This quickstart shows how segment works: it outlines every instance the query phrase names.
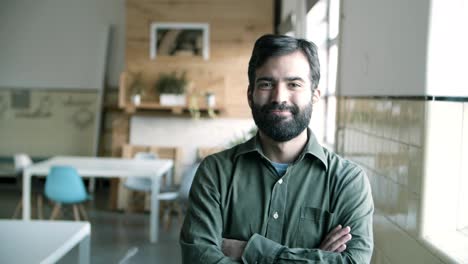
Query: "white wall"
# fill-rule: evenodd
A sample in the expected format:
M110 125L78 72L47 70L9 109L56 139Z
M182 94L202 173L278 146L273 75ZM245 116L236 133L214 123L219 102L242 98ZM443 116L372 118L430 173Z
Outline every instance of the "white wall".
M468 24L468 2L461 0L432 0L412 1L400 0L392 1L358 0L356 1L342 1L342 8L343 20L341 26L340 81L341 95L352 96L380 95L399 96L468 96L468 80L465 72L468 59L468 35L466 31Z
M403 0L386 1L382 0L356 0L354 1L341 1L342 5L341 39L339 72L340 94L348 96L387 95L399 95L408 96L425 94L427 41L428 37L428 28L430 0L411 1Z
M427 94L437 96L468 96L468 79L466 74L468 58L468 2L461 0L432 0L430 14L430 23L428 55L427 74Z
M96 127L96 110L98 103L97 91L89 91L85 92L70 89L66 91L34 90L30 95L30 107L26 109L12 108L12 89L0 89L0 156L10 157L16 153L26 153L34 157L46 157L58 155L95 155Z
M0 8L0 87L39 88L102 88L106 33L108 25L115 25L115 31L110 42L111 49L108 64L109 79L112 86L118 86L118 77L124 66L124 37L125 23L124 0L43 0L39 1L19 0L1 0Z
M195 161L197 148L202 147L226 147L233 141L244 137L251 128L256 127L253 119L234 119L228 118L202 119L196 120L188 118L134 116L131 120L130 125L130 144L141 145L150 145L174 147L174 146L181 147L183 152L183 166L187 166L191 164ZM324 114L320 112L322 107L316 105L313 112L310 127L315 134L318 140L322 142L323 135L320 131L319 127L323 126L320 116Z
M55 155L94 155L96 125L99 121L100 102L98 93L89 89L102 88L106 55L106 44L109 26L114 25L114 30L109 40L110 54L107 64L110 85L117 87L120 73L124 68L125 24L125 0L42 0L38 1L20 0L0 0L0 136L0 156L22 151L40 157ZM23 89L31 89L30 106L24 109L12 108L11 95L16 88ZM80 124L83 118L87 119L91 112L94 122L84 127ZM46 114L42 114L44 97L48 103Z
M228 119L224 118L208 119L202 119L196 120L188 118L152 117L135 116L131 119L130 130L130 144L143 145L150 145L175 147L181 147L183 152L183 159L182 163L186 166L192 164L196 158L196 152L198 147L220 147L227 146L230 142L243 136L255 125L252 119Z

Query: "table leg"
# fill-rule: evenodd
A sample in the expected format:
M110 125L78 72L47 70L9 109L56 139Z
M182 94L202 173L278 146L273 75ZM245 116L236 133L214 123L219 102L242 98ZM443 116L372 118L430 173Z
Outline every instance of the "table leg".
M159 201L158 196L160 187L160 183L161 177L157 176L158 177L153 177L152 183L151 198L150 220L150 243L154 243L158 241L159 221L159 216L158 218L159 210Z
M95 183L96 179L94 178L89 178L88 185L88 189L89 193L94 194L95 188Z
M27 169L24 169L23 174L23 180L22 201L23 205L22 208L23 208L22 212L23 220L30 220L31 202L31 175Z
M90 262L90 235L87 235L86 237L82 239L82 240L79 244L79 264L89 264Z

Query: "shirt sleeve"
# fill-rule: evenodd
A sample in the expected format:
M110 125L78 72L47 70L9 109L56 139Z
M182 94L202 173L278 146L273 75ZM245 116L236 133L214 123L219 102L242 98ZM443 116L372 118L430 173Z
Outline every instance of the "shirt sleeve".
M219 186L207 159L200 165L193 182L189 197L189 205L180 236L180 242L182 253L182 263L205 264L218 263L222 264L227 263L239 263L227 257L223 253L221 249L222 241L222 216L220 208L220 197Z
M336 211L338 224L351 227L352 238L347 244L347 249L341 253L330 252L317 249L299 248L289 248L258 234L254 234L249 240L243 253L242 260L246 263L269 264L298 263L370 263L373 249L373 241L372 222L374 209L370 187L367 177L361 169L355 167L349 175L348 180L342 184L337 186L335 190L337 193L334 200L337 209Z

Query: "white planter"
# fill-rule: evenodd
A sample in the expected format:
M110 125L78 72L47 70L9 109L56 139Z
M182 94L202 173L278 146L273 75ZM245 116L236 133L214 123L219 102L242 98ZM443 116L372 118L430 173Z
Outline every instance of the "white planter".
M132 101L135 106L137 106L141 104L141 96L140 94L136 94L132 96Z
M216 104L216 98L214 94L210 94L205 96L207 106L210 108L214 108Z
M160 94L160 105L169 106L185 106L186 104L186 95L184 94Z

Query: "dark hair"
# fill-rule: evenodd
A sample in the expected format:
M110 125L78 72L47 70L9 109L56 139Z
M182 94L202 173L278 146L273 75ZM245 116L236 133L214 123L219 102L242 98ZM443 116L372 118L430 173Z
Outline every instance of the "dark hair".
M260 67L271 57L284 55L300 50L307 58L309 63L311 76L312 90L317 88L320 78L320 66L318 58L317 49L315 44L306 40L282 35L276 35L268 34L260 37L255 43L248 67L249 90L254 87L255 79L255 71Z

